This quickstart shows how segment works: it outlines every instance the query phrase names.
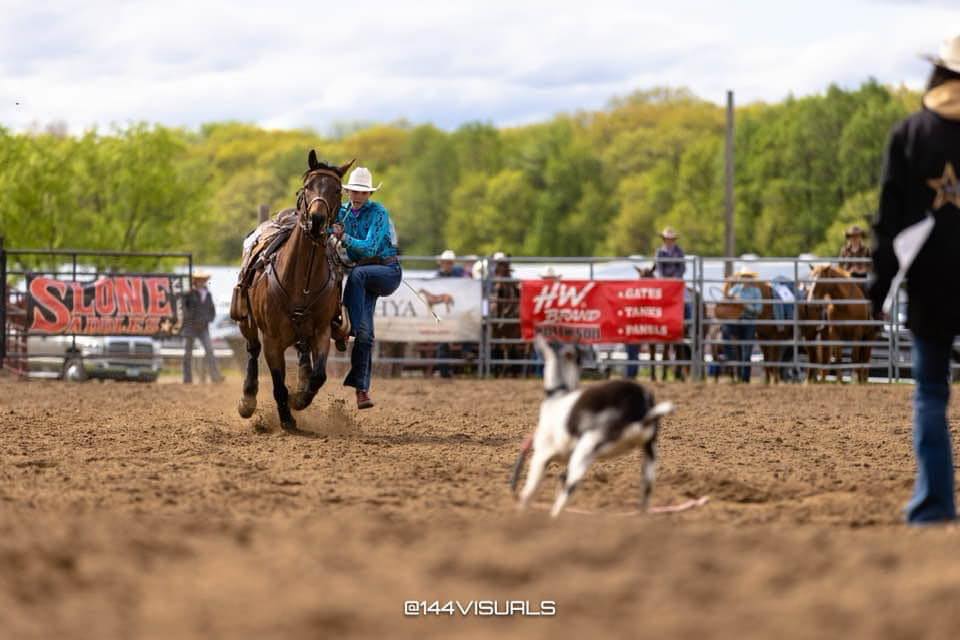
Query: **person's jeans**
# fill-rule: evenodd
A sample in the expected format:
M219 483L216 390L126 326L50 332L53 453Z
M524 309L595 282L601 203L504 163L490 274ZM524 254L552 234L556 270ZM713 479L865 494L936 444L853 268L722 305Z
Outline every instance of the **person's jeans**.
M637 361L640 355L640 345L635 343L626 344L626 356L628 360ZM629 379L634 379L637 377L639 366L638 364L626 364L625 375Z
M204 348L207 371L212 381L219 382L223 379L218 368L211 339L208 330L203 330L197 337L189 336L185 337L183 361L183 382L187 384L192 383L192 356L195 339L199 339Z
M750 363L750 359L753 349L753 344L724 344L725 359L729 362L736 361L746 363L737 367L738 379L743 382L750 382L752 365ZM724 341L749 341L755 339L756 326L752 324L726 324L721 327Z
M915 380L913 440L917 463L917 473L913 495L906 508L906 518L909 523L921 524L956 519L956 512L954 498L954 478L950 436L947 419L947 411L950 389L949 381L952 338L939 340L913 336L913 375Z
M436 357L439 359L447 359L451 357L451 345L448 343L438 343L436 347ZM452 377L451 369L449 363L440 363L438 367L441 377L446 378Z
M369 391L372 365L372 354L374 339L374 311L378 297L390 295L401 285L402 271L400 265L396 263L389 265L366 265L353 268L348 275L342 299L350 314L351 332L355 339L351 355L351 369L344 381L344 385L364 391Z

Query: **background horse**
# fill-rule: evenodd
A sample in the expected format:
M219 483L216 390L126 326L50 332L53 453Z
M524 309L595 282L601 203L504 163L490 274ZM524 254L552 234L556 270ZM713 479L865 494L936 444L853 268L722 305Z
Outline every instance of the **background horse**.
M824 301L831 301L830 304L817 306L826 307L823 317L825 327L823 336L826 340L833 341L841 340L855 342L851 349L851 363L856 371L857 382L867 382L869 375L868 367L870 360L872 346L864 343L874 340L877 334L877 327L873 325L870 305L859 302L867 300L858 281L842 281L853 278L849 272L829 264L823 264L812 268L810 276L811 282L807 297L807 302ZM826 348L825 364L843 362L843 346L831 345ZM839 321L863 321L864 324L835 324ZM837 381L842 380L842 372L837 370ZM854 302L832 302L846 300Z
M777 302L779 299L772 285L767 281L751 279L747 281L760 290L763 300L761 314L757 317L756 336L763 354L765 383L778 382L783 379L784 346L779 344L762 344L765 342L792 341L794 337L794 329L793 320L789 318L777 319L774 310L775 304L792 304L799 324L799 345L805 352L811 365L815 365L825 362L825 355L819 341L825 338L820 306L802 303L803 293L798 291L794 302ZM815 380L822 374L819 368L813 366L808 369L807 378ZM723 298L729 297L729 288L738 281L732 278L724 283ZM822 321L815 324L816 319Z
M242 397L237 408L242 417L249 418L256 408L258 385L258 357L262 347L272 378L274 395L282 427L288 431L296 431L296 424L290 409L301 410L308 406L326 379L326 364L331 340L331 322L338 312L340 279L326 245L328 238L327 230L335 220L340 207L343 176L353 162L337 167L318 162L315 151L311 150L296 208L279 214L296 215L296 223L287 242L271 256L265 268L256 275L247 292L249 312L238 324L247 342L248 357ZM299 366L298 387L291 402L285 384L285 350L293 344L297 347Z
M782 324L777 324L772 301L778 299L770 283L762 280L738 276L734 276L727 279L724 283L722 295L725 300L730 298L730 290L733 285L739 283L759 289L762 299L760 314L755 318L756 324L756 340L761 342L760 347L763 357L764 378L766 383L781 381L781 369L779 365L781 360L782 346L775 344L762 344L766 341L775 341L791 339L793 329L788 320L783 320Z
M520 287L516 281L508 280L494 281L491 285L489 304L489 312L491 320L491 337L495 340L519 340L521 336L521 327L519 323L520 311ZM508 360L525 359L529 354L529 346L517 343L496 343L491 346L491 355L494 360ZM519 375L524 368L515 364L499 364L492 367L491 371L495 376L504 375ZM504 262L497 262L493 275L499 279L511 278L512 274L509 264ZM498 319L506 320L507 318L518 322L497 322Z

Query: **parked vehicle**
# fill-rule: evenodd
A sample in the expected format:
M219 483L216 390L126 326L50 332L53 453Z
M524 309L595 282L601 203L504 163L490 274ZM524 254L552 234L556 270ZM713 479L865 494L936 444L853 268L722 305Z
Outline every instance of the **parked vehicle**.
M157 379L161 366L160 354L154 340L149 337L137 336L31 336L27 343L30 372L31 377L59 378L70 381L78 382L90 379L108 379L147 382L152 382Z

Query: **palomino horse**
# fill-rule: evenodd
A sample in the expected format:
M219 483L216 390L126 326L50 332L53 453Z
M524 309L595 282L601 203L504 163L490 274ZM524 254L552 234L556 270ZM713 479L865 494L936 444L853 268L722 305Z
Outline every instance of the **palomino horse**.
M812 268L810 276L811 284L807 296L808 303L819 301L834 301L847 300L856 302L831 302L826 305L824 337L830 341L842 340L856 342L851 348L851 363L856 372L857 382L866 382L869 375L868 367L872 348L869 344L861 344L874 340L877 332L876 327L871 324L872 319L869 305L858 301L866 301L862 288L856 281L845 282L841 280L852 278L849 272L829 264L823 264ZM843 348L837 345L832 345L826 348L827 357L823 360L825 364L842 362ZM864 324L834 324L842 321L863 321ZM837 371L837 380L841 380L841 373Z
M288 431L296 431L296 424L290 409L302 410L308 406L326 379L326 365L331 339L331 323L339 309L339 280L331 252L327 251L328 229L335 220L341 201L342 177L353 162L337 167L318 162L315 151L311 150L296 208L288 211L296 214L297 222L285 244L272 256L265 269L256 276L248 290L249 312L239 325L247 344L248 358L242 397L237 408L242 417L249 418L256 408L258 387L258 358L262 345L273 383L273 392L282 427ZM290 400L285 383L285 349L294 344L298 353L299 370L297 391Z

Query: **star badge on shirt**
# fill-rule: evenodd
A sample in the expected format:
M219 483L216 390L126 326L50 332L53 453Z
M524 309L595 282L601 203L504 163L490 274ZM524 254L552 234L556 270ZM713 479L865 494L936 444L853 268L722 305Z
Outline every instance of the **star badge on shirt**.
M951 204L960 210L960 182L958 182L957 175L951 162L947 162L945 166L943 175L938 179L931 179L927 181L928 186L936 191L936 195L932 207L934 211L941 209L944 205Z

